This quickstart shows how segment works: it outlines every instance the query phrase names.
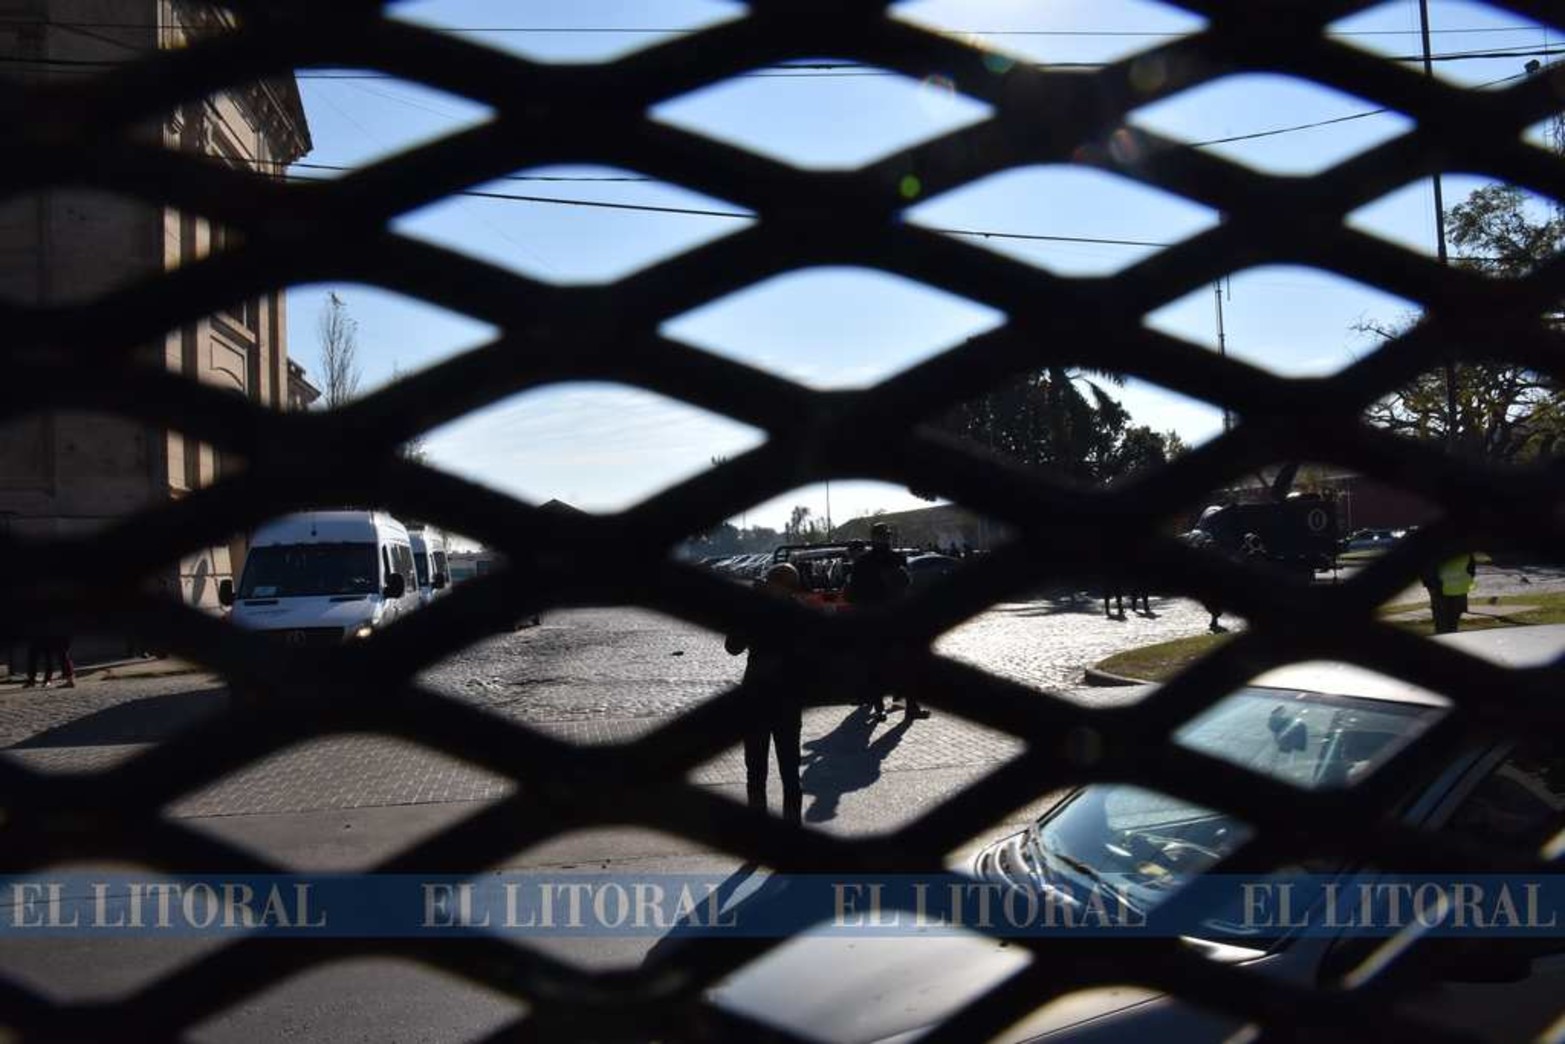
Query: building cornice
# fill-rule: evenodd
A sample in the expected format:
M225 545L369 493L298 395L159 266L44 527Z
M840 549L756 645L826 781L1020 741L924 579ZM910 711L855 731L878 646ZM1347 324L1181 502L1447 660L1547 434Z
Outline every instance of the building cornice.
M254 123L270 144L272 154L268 159L280 169L306 155L313 146L296 79L289 74L229 88L230 93L238 100ZM239 22L232 12L193 0L172 0L174 38L167 43L177 47L203 38L234 33L239 29Z

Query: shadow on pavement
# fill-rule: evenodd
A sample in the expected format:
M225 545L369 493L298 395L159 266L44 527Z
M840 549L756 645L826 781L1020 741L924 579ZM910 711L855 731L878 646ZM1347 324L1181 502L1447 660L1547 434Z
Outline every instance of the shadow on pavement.
M159 742L206 718L223 711L227 707L226 687L214 687L209 689L150 697L115 705L50 728L14 745L11 749L102 746Z
M1044 596L1035 598L1026 604L1007 605L998 607L993 611L1012 617L1038 617L1071 614L1093 615L1107 620L1118 621L1118 616L1104 616L1102 595L1083 592L1073 594ZM1158 614L1154 611L1150 614L1137 611L1134 615L1146 618L1156 618ZM1161 595L1159 601L1164 601Z
M804 794L813 798L803 817L806 822L819 823L835 818L841 797L845 793L870 787L880 778L882 762L900 742L913 722L903 715L895 726L876 739L871 740L878 721L870 707L862 705L855 707L829 734L804 743L801 781Z

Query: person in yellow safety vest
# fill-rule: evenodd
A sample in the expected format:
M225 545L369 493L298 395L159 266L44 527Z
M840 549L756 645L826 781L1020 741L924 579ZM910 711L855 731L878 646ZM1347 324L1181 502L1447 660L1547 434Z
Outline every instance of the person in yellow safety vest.
M1460 618L1468 609L1468 596L1474 586L1476 570L1476 558L1470 553L1463 553L1438 562L1423 574L1422 581L1429 595L1436 633L1451 633L1458 630Z

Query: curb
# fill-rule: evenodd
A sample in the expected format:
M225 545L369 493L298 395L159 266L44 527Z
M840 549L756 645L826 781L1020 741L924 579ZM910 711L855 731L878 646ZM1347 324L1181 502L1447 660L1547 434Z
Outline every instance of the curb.
M1103 671L1095 667L1089 667L1084 670L1084 681L1086 685L1094 687L1120 687L1146 685L1151 683L1144 680L1131 678Z

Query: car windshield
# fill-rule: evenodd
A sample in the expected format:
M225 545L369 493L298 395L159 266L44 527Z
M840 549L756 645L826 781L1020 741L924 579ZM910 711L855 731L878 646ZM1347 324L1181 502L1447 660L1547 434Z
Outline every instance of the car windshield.
M242 599L313 596L373 594L378 590L377 548L371 543L316 543L312 544L263 546L250 549L237 597Z
M428 556L425 551L414 551L416 573L419 586L427 586L429 582Z
M1227 698L1181 728L1174 737L1181 746L1237 764L1309 791L1348 786L1375 768L1429 727L1445 710L1439 706L1364 699L1252 686ZM1038 821L1031 835L1042 862L1054 872L1092 886L1111 888L1130 906L1144 911L1239 847L1252 833L1247 825L1230 815L1164 794L1129 785L1096 785L1088 787Z

